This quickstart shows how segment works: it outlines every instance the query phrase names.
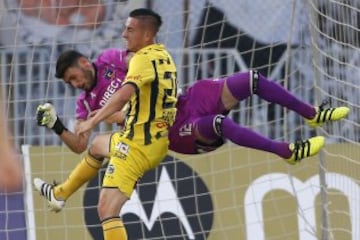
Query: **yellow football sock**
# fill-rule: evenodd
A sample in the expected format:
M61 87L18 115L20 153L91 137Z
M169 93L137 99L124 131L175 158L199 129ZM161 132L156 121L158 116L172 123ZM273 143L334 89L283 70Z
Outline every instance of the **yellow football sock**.
M98 172L102 165L102 161L96 159L87 153L81 161L73 170L70 174L68 178L61 184L54 187L54 195L56 199L66 200L86 182L96 176Z
M126 240L128 239L127 235L126 230L120 217L113 217L102 222L102 226L103 230L104 240Z

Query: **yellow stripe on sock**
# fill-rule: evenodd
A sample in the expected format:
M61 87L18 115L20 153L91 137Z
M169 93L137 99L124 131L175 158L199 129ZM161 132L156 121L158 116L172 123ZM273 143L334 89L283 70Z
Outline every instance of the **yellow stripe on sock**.
M124 226L122 222L114 221L104 224L104 231L107 231L112 230L118 228L124 228Z
M101 160L99 160L95 158L91 155L88 152L84 158L85 161L89 166L94 168L97 169L101 168L103 161Z

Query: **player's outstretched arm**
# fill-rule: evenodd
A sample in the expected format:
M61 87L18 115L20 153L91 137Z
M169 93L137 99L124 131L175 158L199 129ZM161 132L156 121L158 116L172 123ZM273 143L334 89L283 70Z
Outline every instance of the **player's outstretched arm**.
M83 134L78 136L74 132L68 131L64 131L60 136L61 140L68 146L70 150L74 152L79 154L83 152L87 149L90 137L91 131L89 131ZM75 126L75 130L77 127L77 126L84 120L80 121L78 120Z
M123 87L114 94L111 97L108 101L94 116L87 120L83 122L82 122L77 126L76 133L79 136L87 132L92 129L98 124L113 114L123 109L123 108L127 102L128 102L135 91L135 86L131 84L125 84Z
M117 124L121 126L124 124L126 117L126 111L124 110L120 111L119 111L111 115L103 121L106 123L109 124ZM94 110L96 111L91 112L88 117L89 118L93 117L99 110Z
M69 148L75 153L81 153L87 149L87 147L90 135L90 132L83 134L79 136L68 130L61 121L57 114L57 113L53 105L49 103L45 103L38 106L36 114L36 120L38 125L46 127L54 131ZM77 125L80 122L78 121Z

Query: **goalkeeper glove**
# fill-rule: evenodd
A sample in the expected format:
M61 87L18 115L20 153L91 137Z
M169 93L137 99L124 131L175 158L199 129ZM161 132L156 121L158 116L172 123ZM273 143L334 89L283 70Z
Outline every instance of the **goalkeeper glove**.
M64 130L67 130L57 115L56 111L53 105L49 103L45 103L45 104L40 105L37 107L36 118L37 124L40 126L45 126L53 130L56 134L60 135Z

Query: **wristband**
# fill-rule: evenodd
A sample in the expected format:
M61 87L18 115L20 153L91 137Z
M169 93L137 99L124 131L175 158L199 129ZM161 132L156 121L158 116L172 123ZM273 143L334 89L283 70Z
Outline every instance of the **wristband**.
M53 130L57 135L61 135L63 131L67 131L68 130L63 124L59 118L58 116L57 119L58 120L56 120L54 125L52 129L53 129Z

